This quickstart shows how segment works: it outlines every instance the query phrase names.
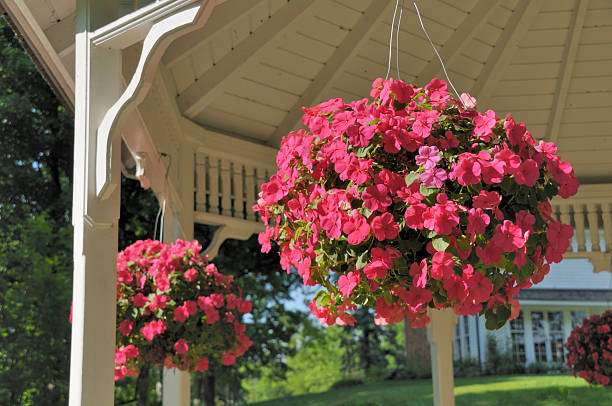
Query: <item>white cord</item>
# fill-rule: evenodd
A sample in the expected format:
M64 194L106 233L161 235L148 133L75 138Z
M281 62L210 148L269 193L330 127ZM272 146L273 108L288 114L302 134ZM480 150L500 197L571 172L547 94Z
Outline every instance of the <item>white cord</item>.
M388 60L388 67L387 72L384 80L388 79L391 68L392 53L393 35L394 30L397 11L399 4L399 0L396 0L396 3L394 11L392 23L390 31L389 49Z
M401 80L400 72L399 55L399 42L400 28L402 20L402 17L404 5L404 0L402 0L402 6L401 4L399 19L397 27L396 36L396 59L397 79Z
M421 15L417 6L416 2L412 1L416 10L418 18L419 18L420 24L430 44L438 58L440 62L445 75L448 82L452 88L458 100L463 104L464 108L466 107L458 92L454 86L448 74L443 61L434 44L425 28Z

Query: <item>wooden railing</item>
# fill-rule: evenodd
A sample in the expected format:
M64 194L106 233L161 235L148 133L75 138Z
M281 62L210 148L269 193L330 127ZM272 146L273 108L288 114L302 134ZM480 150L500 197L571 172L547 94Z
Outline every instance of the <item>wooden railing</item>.
M594 272L599 272L605 270L611 270L612 258L611 250L612 246L612 184L600 184L596 185L585 185L581 186L577 195L567 199L553 199L553 216L559 220L574 227L575 233L570 250L566 253L565 258L588 258L594 266Z

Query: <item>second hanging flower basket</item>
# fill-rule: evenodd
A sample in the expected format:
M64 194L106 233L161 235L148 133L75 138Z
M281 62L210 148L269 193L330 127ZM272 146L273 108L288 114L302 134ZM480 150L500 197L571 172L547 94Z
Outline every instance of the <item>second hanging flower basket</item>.
M397 80L377 79L373 84L370 98L347 103L340 99L333 99L312 108L304 108L303 124L309 129L292 132L283 139L277 158L278 171L261 189L260 198L255 208L268 227L258 237L264 251L269 251L272 240L280 245L280 262L287 273L294 269L302 276L305 285L318 285L322 287L308 307L325 325L354 323L350 311L361 305L375 307L377 324L395 323L407 316L415 327L428 324L427 308L452 308L459 315L484 313L488 329L498 328L518 313L518 302L514 297L520 289L539 282L549 270L549 264L559 262L569 246L574 229L553 219L550 201L554 196L569 197L577 193L578 183L570 164L561 160L554 143L536 142L523 123L518 123L509 115L500 119L494 111L476 112L474 99L464 94L461 101L450 99L445 81L434 79L422 89Z
M115 358L115 380L138 373L138 367L143 364L160 365L187 371L206 371L210 361L229 366L250 347L251 342L245 334L245 325L241 323L242 314L251 312L251 303L241 297L240 289L234 284L233 277L221 274L205 256L200 256L201 247L197 241L189 242L178 240L173 244L166 244L154 240L136 241L118 254L117 265L118 276L117 289L117 346Z

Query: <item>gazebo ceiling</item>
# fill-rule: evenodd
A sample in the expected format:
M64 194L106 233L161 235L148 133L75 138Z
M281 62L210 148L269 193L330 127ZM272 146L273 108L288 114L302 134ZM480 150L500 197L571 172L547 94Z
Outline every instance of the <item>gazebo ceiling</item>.
M353 100L368 95L372 80L386 74L389 36L395 0L227 0L217 5L206 26L176 40L164 55L160 70L176 99L180 113L202 126L230 135L277 147L281 137L300 123L301 108L335 97ZM563 158L571 162L583 183L612 182L612 2L604 0L428 0L418 2L426 27L444 59L454 84L460 92L468 92L478 98L480 110L493 109L500 115L511 111L517 120L526 122L535 137L553 140L559 145ZM441 68L421 29L411 1L405 1L400 35L400 65L402 80L424 85L434 76L441 77ZM74 0L31 0L33 13L70 74L74 72L74 58L70 40L74 34ZM391 76L398 76L393 66Z

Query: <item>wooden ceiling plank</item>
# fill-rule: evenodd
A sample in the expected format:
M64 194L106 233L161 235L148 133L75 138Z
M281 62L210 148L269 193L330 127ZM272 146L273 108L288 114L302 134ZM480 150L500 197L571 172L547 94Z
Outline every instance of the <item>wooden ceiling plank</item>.
M489 0L480 0L470 12L449 39L439 51L442 58L449 67L455 59L468 44L474 35L486 22L494 10L498 7L500 0L492 2ZM433 57L423 70L417 76L417 83L428 81L442 71L439 61L434 54Z
M250 13L264 1L262 0L238 0L240 1L220 6L218 4L208 24L201 29L197 34L188 35L177 39L167 51L163 58L165 66L170 69L176 64L181 62L188 56L206 44L215 35L225 28L230 27Z
M546 138L555 143L558 139L562 116L566 103L576 59L577 52L584 23L589 0L576 0L577 11L573 13L570 27L569 36L565 49L562 61L561 70L562 73L560 77L554 99L551 120L549 126L549 130Z
M276 37L292 26L292 22L316 2L312 0L295 0L288 3L263 24L251 35L236 46L234 50L227 54L212 67L206 74L199 78L188 88L183 91L177 98L177 102L184 114L191 119L196 116L214 100L224 81L230 77L254 55Z
M470 93L476 97L480 106L487 106L491 96L492 87L500 78L504 68L508 66L513 52L524 34L527 32L538 13L543 3L541 0L520 0L512 15L506 24L502 33L485 64L483 70Z
M302 95L290 110L269 140L269 143L276 144L280 139L294 128L298 123L302 114L301 106L309 106L316 102L319 98L334 81L344 70L352 56L363 42L369 40L371 32L375 29L375 26L381 15L391 10L393 2L388 2L386 6L382 7L379 1L373 1L352 29L346 36L337 49Z

